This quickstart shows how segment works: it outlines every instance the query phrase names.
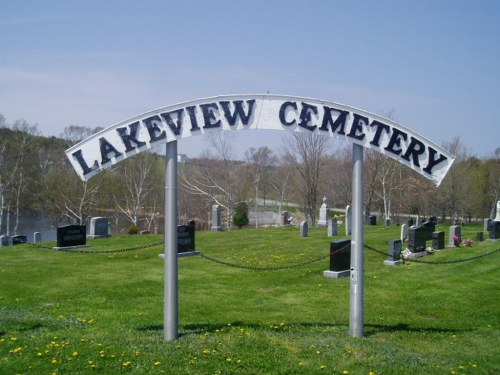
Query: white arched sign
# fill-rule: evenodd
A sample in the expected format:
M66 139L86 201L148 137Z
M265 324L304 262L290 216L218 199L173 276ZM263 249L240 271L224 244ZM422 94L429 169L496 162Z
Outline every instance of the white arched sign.
M279 95L227 95L196 100L164 107L130 119L109 127L66 150L66 154L80 177L85 180L118 162L156 145L211 132L242 130L275 130L298 131L339 138L379 152L409 167L439 185L455 158L437 145L412 131L386 118L361 110L337 103L314 99Z
M82 179L87 180L102 170L122 160L159 144L166 144L165 224L164 333L165 340L175 340L178 336L178 301L177 230L178 217L177 206L177 140L210 132L259 129L297 131L344 139L353 143L353 178L350 288L350 332L352 336L363 337L363 286L364 282L363 249L363 148L373 149L406 165L439 185L455 159L451 155L438 146L408 129L388 119L347 106L331 102L299 97L271 95L229 95L197 100L165 107L125 121L99 132L67 150L67 156Z

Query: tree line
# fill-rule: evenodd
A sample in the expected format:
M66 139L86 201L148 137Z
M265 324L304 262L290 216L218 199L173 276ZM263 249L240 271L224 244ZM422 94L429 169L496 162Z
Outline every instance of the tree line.
M46 137L41 135L36 125L20 120L8 125L0 114L0 234L16 234L23 219L30 216L41 216L55 225L67 223L85 224L94 216L108 216L116 232L125 232L131 225L143 230L162 232L163 225L165 170L165 159L161 152L144 152L125 160L85 182L81 181L69 163L64 152L69 147L99 130L75 125L67 127L59 137ZM321 203L325 196L331 209L344 208L351 203L352 189L352 145L327 138L297 133L289 134L278 151L266 147L248 148L242 161L235 159L230 137L223 133L209 134L209 147L198 156L179 163L179 214L181 223L195 219L199 229L210 229L212 204L221 206L226 228L231 228L235 208L243 202L253 211L295 209L297 217L303 218L315 225ZM364 171L365 175L364 208L366 216L376 213L385 219L394 220L412 215L423 217L437 216L441 221L457 221L467 223L495 216L496 201L500 199L500 148L496 149L489 158L478 158L470 154L460 139L456 138L443 146L456 156L456 161L439 187L408 168L376 152L365 150Z

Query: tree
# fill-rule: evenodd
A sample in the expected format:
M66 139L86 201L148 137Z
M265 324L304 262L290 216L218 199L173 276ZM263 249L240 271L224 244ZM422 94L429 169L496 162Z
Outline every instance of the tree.
M249 223L249 219L248 214L249 213L248 204L245 202L240 202L235 205L233 217L233 224L237 226L238 226L239 230L243 226L247 225Z
M180 172L180 181L183 188L188 193L203 197L211 204L217 204L224 208L226 215L226 224L228 229L231 229L234 206L237 203L244 200L246 185L241 181L245 181L243 163L232 160L232 149L229 136L225 133L210 133L209 140L211 149L203 153L202 157L190 162L190 168L182 168Z
M326 158L327 138L307 133L293 133L286 142L287 152L297 171L302 193L301 198L301 202L304 212L311 222L312 227L316 225L316 217L320 196L321 178L326 162Z
M259 188L263 194L263 201L265 206L266 194L269 188L269 184L270 170L276 163L277 158L274 155L272 150L266 146L257 149L251 148L245 152L246 159L249 164L249 168L255 192L255 226L258 227L258 216Z
M138 223L141 216L145 216L147 200L152 190L151 176L156 157L151 152L144 152L122 162L121 164L116 166L116 169L113 174L117 189L114 189L113 198L117 208L128 220L131 224L139 227ZM152 205L153 213L157 212L157 201Z

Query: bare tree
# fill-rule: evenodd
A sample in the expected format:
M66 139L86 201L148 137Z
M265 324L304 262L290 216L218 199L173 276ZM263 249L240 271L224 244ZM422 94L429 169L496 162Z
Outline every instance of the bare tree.
M258 227L258 215L259 193L259 189L264 192L263 196L264 206L266 197L265 192L267 191L269 183L269 176L271 167L275 165L277 159L272 150L266 146L255 149L253 147L246 151L245 156L249 164L249 168L255 192L255 226Z
M231 230L234 205L243 200L245 185L237 182L244 181L244 177L243 162L233 161L232 148L229 135L225 132L218 132L209 135L210 149L204 152L200 158L189 163L191 168L183 168L180 172L180 182L183 188L187 193L203 197L212 204L217 204L225 209L225 219L227 228Z
M119 210L133 225L138 226L138 222L140 218L147 210L146 205L148 197L153 190L150 181L155 159L155 157L152 153L144 152L124 161L121 165L117 166L114 176L118 179L120 188L117 193L113 193L115 204ZM153 213L157 212L157 201L152 206Z
M302 195L302 205L304 212L310 221L312 226L316 226L316 216L319 200L321 176L325 166L326 160L327 138L325 137L304 133L293 133L286 141L287 150L294 164L300 180Z

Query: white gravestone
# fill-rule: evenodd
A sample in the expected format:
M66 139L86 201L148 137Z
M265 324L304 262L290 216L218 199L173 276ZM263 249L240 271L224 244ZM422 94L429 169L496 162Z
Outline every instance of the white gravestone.
M500 221L500 199L498 202L497 200L496 210L496 214L495 221Z
M352 221L352 212L351 207L349 204L346 208L345 217L345 227L346 235L351 235Z
M320 208L320 212L318 224L319 227L324 227L328 225L328 222L330 214L330 210L327 204L327 200L325 196L323 199L323 203Z
M402 224L401 227L401 234L400 238L402 242L404 242L408 239L409 233L409 229L407 224Z

